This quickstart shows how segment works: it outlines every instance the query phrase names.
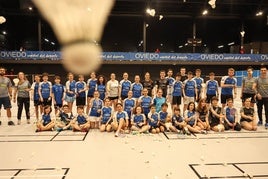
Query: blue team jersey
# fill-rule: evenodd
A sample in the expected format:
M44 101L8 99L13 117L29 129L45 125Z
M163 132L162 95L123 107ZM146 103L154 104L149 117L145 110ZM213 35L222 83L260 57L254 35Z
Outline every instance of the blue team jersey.
M159 115L156 111L155 113L151 114L153 113L149 113L148 116L150 118L154 120L152 122L149 118L148 120L148 124L153 127L157 127L157 124L159 120Z
M155 98L154 99L153 103L156 107L156 112L160 112L161 110L161 105L166 102L166 98L162 97L161 98L157 97Z
M172 86L175 80L173 77L166 77L168 84L170 87Z
M106 91L106 86L103 84L98 84L96 88L96 89L99 93L100 95L100 99L103 100L104 100Z
M94 99L92 100L91 109L89 115L90 116L98 117L100 116L100 112L97 111L100 110L101 110L103 105L103 103L101 99Z
M79 93L80 90L84 90L86 87L86 83L82 81L83 82L79 81L77 82L76 82L75 86L75 90L79 97L85 97L86 96L86 92L84 91Z
M172 96L182 96L182 87L183 85L181 81L175 81L173 84L173 91Z
M87 123L86 116L84 115L77 115L77 121L79 125Z
M116 112L115 117L115 118L118 123L121 118L127 120L129 119L128 114L124 111L120 112Z
M51 82L47 81L48 82L41 82L39 87L41 90L41 94L44 99L48 99L50 96L50 92L52 91L50 91L52 87L52 86Z
M188 80L188 79L184 81L184 85L185 95L189 97L194 97L195 95L195 88L197 87L196 84L195 80L194 79Z
M230 123L234 123L235 121L235 117L237 110L236 112L236 108L232 108L226 107L225 110L225 114L227 119Z
M74 92L74 93L65 92L67 93L65 94L69 97L71 97L75 96L75 88L76 81L74 79L73 81L69 82L71 81L67 81L66 84L66 89L70 89L68 90L73 92Z
M39 87L39 84L41 83L34 82L33 87L33 96L34 100L39 100L40 98L38 91Z
M232 77L234 78L227 77L229 76L224 76L223 78L222 76L221 83L237 86L235 85L237 85L237 81L236 78ZM221 94L226 95L232 95L233 93L233 87L223 87L225 88L221 88Z
M159 112L160 120L161 122L165 123L166 121L166 117L167 119L168 113L166 112L161 111Z
M121 96L125 96L124 97L128 96L128 92L130 91L131 87L131 82L128 80L121 80L120 82L121 92Z
M42 115L43 125L46 125L50 123L51 121L51 119L50 114L44 114Z
M141 83L133 83L131 87L133 94L133 98L139 98L140 97L142 93L143 87Z
M62 104L62 100L64 93L64 86L61 84L54 84L52 87L52 92L54 95L54 99L55 97L56 104Z
M195 114L195 112L193 111L187 111L189 110L185 111L186 115L184 116L188 118L191 118L191 119L187 122L189 125L193 126L195 122L195 118L192 118L190 117L194 116Z
M124 111L126 111L128 115L128 117L131 117L131 113L133 108L134 108L136 102L132 97L131 99L127 98L124 100L124 106L123 104L124 108Z
M88 79L87 83L88 87L88 92L87 96L93 96L93 94L96 88L97 83L97 79Z
M218 82L215 80L208 80L206 83L206 87L207 89L206 94L209 95L216 95L216 92L218 88Z
M194 79L196 82L197 87L198 91L200 91L202 87L202 83L204 82L203 78L199 77L195 77Z
M183 122L183 117L179 115L180 116L176 116L175 113L172 117L172 122L174 126L175 122L179 122L179 123Z
M107 123L110 118L111 118L112 112L112 107L108 107L104 106L101 111L102 115L101 123L102 122L103 123Z
M152 103L152 98L149 96L141 96L139 99L140 103L141 101L141 106L145 115L147 115L148 114L150 110L150 106Z
M142 114L136 115L138 114L134 115L133 116L132 118L134 123L136 124L143 123L145 120L145 116Z

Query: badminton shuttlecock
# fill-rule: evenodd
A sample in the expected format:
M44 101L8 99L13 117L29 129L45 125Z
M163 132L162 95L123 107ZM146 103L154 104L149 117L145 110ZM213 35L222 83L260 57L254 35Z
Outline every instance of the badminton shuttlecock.
M14 78L13 81L15 86L18 86L19 80L18 78Z
M0 24L2 24L6 22L6 21L5 17L1 16L0 17Z
M245 32L245 31L241 31L240 33L242 38L243 36L244 38Z
M208 3L213 9L216 8L216 0L209 0Z
M72 72L76 74L88 74L92 71L97 70L101 63L101 54L102 50L98 43L100 41L102 34L104 25L112 7L114 2L114 0L67 0L45 0L47 1L39 0L33 0L34 3L40 11L46 20L50 23L58 39L62 46L62 54L63 64L67 70Z
M150 9L149 7L146 11L146 13L153 17L154 17L156 12L155 9Z
M162 20L163 19L163 15L160 15L159 18L159 20Z

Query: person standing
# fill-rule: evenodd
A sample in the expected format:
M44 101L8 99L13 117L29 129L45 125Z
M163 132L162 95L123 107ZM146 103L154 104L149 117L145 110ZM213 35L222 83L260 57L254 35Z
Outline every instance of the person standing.
M244 103L246 99L250 98L251 100L251 107L253 107L255 102L255 93L253 89L253 85L256 80L257 79L253 77L253 69L252 67L248 67L247 70L247 77L244 77L242 81L241 96L242 102L244 107Z
M232 98L230 99L235 99L237 94L237 80L234 76L235 70L233 68L229 68L228 71L228 76L223 76L221 80L221 100L222 108L224 108L227 102L227 99Z
M21 118L23 107L24 106L26 114L27 124L30 124L30 96L29 92L31 91L31 85L29 81L27 79L24 73L19 71L18 76L19 81L17 86L15 86L14 91L14 99L13 97L14 104L17 100L18 109L17 116L18 121L17 124L20 125L21 123ZM16 97L17 94L17 99Z
M262 125L263 123L262 113L263 107L264 105L265 115L265 128L268 128L268 80L267 67L263 65L260 68L260 75L257 79L255 83L253 84L253 88L256 94L257 103L258 119L259 117L258 125Z
M0 67L0 109L2 106L3 105L7 115L8 119L8 125L14 125L14 123L11 119L11 104L10 100L12 99L12 84L9 78L7 77L5 77L6 69L2 67ZM0 126L2 124L1 120L0 122Z

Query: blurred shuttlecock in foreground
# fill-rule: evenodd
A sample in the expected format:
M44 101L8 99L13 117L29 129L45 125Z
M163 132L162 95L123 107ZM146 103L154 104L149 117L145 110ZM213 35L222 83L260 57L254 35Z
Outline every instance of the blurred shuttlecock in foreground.
M0 16L0 24L2 24L6 22L6 20L4 16Z
M214 10L216 7L216 0L209 0L208 3Z
M76 74L88 74L92 71L97 70L101 63L101 54L102 50L98 42L100 41L105 23L112 7L114 3L114 0L44 0L33 0L34 3L40 11L44 18L49 22L53 29L58 39L62 46L62 55L63 63L66 69Z

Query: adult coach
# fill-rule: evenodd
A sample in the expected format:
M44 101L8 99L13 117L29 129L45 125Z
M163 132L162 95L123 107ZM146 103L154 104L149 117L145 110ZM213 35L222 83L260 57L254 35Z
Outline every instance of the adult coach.
M0 108L1 108L3 104L4 108L6 111L8 119L8 125L14 125L14 123L11 119L11 101L10 103L12 96L12 85L11 80L7 77L4 76L6 72L5 68L1 67L0 68ZM2 122L0 120L0 126Z
M263 106L264 106L266 122L265 120L265 127L268 128L268 80L267 67L263 65L260 68L260 75L257 79L255 83L253 84L253 88L256 94L257 103L258 119L259 117L258 125L262 125L263 124L262 113Z
M237 80L234 76L235 70L233 68L229 68L228 71L228 76L223 76L221 80L221 100L222 108L224 108L226 104L227 99L232 98L230 99L235 99L237 94Z

